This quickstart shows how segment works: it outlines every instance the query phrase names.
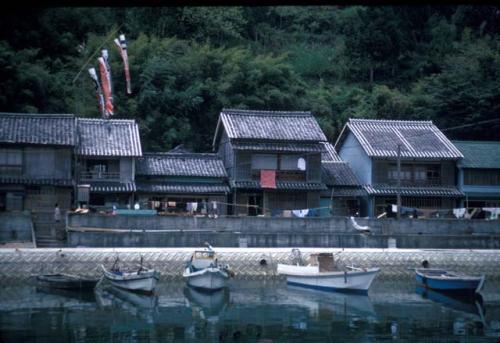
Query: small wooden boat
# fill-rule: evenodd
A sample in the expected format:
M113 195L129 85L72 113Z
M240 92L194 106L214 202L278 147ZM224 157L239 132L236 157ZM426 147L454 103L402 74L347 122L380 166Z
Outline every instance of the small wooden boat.
M153 292L159 279L159 273L153 269L147 269L142 266L142 255L141 258L141 263L137 271L124 271L117 268L117 260L111 269L112 270L107 270L102 264L101 267L104 273L104 279L113 285L117 287L131 291L136 291L149 293Z
M422 285L423 287L438 290L446 291L467 292L478 293L484 285L485 279L485 275L477 276L471 276L463 273L445 270L443 269L428 269L423 268L419 269L415 269L417 283Z
M99 280L98 278L87 278L75 275L65 274L48 274L44 275L37 275L37 282L39 286L57 289L74 290L93 290L95 286Z
M329 291L349 292L366 294L372 282L377 274L380 270L379 268L366 268L348 267L344 270L334 270L334 259L332 253L310 254L309 264L307 266L297 265L278 264L277 269L278 274L286 275L288 284L303 287Z
M193 253L191 259L187 264L183 276L189 286L210 291L218 290L226 286L226 282L233 274L228 265L223 265L219 264L216 253L209 244L205 250L198 250Z

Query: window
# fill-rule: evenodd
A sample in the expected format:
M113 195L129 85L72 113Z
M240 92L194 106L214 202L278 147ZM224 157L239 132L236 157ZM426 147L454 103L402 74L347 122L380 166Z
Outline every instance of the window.
M263 170L261 169L276 170L277 168L277 155L273 154L253 154L252 157L251 166L252 170Z
M5 176L19 176L19 174L22 174L22 150L18 149L0 149L0 175Z
M464 183L468 185L494 185L496 186L500 185L500 170L490 169L464 169Z
M305 157L298 155L280 155L280 170L286 170L301 171L303 170L299 168L299 161L301 158L305 161ZM304 167L306 167L304 162Z

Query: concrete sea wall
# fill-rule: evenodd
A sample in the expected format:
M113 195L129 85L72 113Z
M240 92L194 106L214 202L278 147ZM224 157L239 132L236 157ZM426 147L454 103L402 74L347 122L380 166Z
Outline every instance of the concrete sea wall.
M7 280L26 279L38 274L51 273L69 273L90 276L102 276L101 264L111 267L117 256L124 265L135 266L142 256L145 264L159 270L163 278L180 279L185 264L189 259L194 249L190 248L71 248L63 249L46 248L42 249L0 249L0 282ZM302 258L307 259L312 252L333 252L339 266L352 265L363 267L377 266L381 268L380 278L414 278L414 273L410 268L420 267L422 261L427 260L431 267L452 269L474 274L485 273L489 279L500 279L500 250L434 250L412 249L346 249L324 248L301 248ZM230 265L235 272L238 278L253 277L276 277L276 267L278 263L292 263L293 256L290 248L217 248L219 261Z
M500 249L500 221L437 219L430 220L394 219L377 219L355 218L359 225L370 227L370 234L362 234L355 230L349 218L342 217L322 218L280 218L258 217L226 217L218 218L170 216L127 216L79 215L69 214L68 219L68 245L75 247L183 247L201 246L205 240L218 247L291 247L295 246L310 247L346 247L387 248L392 241L398 248L472 249Z

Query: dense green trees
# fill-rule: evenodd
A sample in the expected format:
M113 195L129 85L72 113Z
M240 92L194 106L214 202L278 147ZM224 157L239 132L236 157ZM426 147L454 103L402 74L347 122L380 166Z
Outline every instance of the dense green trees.
M145 149L164 151L182 142L197 151L209 151L218 113L223 107L281 110L312 110L330 139L334 140L348 117L434 120L441 129L498 117L500 94L500 24L500 9L495 6L433 6L411 7L324 6L320 7L244 7L94 8L48 8L5 12L0 21L0 111L54 113L73 113L94 117L99 116L93 86L85 69L75 77L89 59L89 66L96 66L94 54L102 44L110 50L117 118L134 118L139 122ZM133 96L126 96L121 60L112 42L117 30L128 35ZM453 138L500 139L498 124L447 132Z

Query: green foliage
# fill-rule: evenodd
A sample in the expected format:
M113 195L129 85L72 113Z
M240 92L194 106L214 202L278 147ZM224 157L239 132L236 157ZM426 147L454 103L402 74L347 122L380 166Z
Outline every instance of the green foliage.
M312 110L330 140L334 141L348 118L431 119L443 128L495 118L500 109L500 44L500 9L496 6L399 6L395 7L357 6L333 6L279 7L56 8L5 12L0 21L0 111L54 113L72 113L93 117L99 116L93 85L87 73L89 67L97 67L96 59L101 45L109 50L117 118L135 118L139 123L145 150L165 151L180 143L199 151L209 151L219 112L225 107L277 110ZM122 61L113 42L104 39L120 25L129 40L129 57L133 96L126 95ZM461 138L499 139L499 126L450 131L448 136Z

